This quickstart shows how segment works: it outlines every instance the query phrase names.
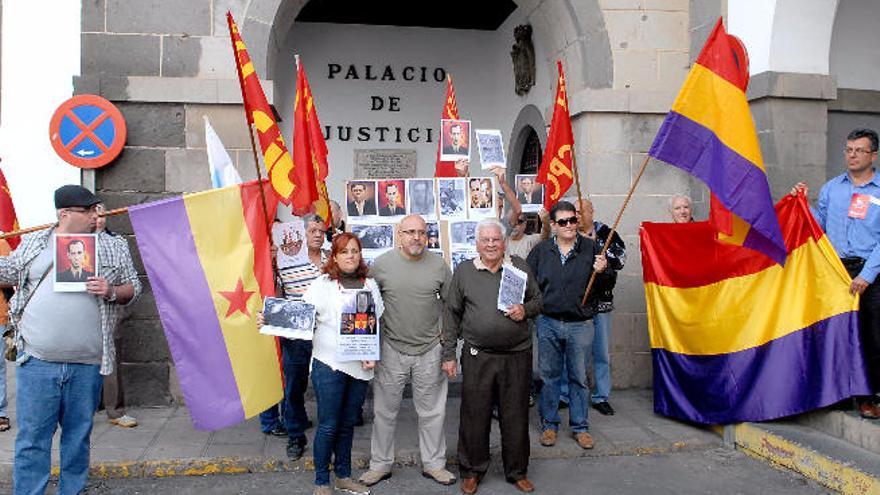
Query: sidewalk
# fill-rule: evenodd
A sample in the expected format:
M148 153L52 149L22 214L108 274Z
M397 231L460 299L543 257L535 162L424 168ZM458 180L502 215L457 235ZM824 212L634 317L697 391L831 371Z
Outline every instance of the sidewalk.
M92 438L91 464L92 475L98 477L157 477L222 473L267 472L312 469L311 449L314 427L306 432L309 442L304 459L290 463L285 456L286 438L270 437L261 433L257 417L237 426L214 432L195 431L185 407L131 409L126 411L138 419L139 427L128 429L111 426L102 411L96 417ZM531 458L562 458L661 453L689 449L710 449L721 445L721 438L714 432L654 415L650 390L615 391L611 401L618 413L608 418L590 410L591 431L596 443L596 449L586 451L578 448L567 427L567 410L563 410L563 426L556 446L549 448L538 445L539 432L536 407L530 410ZM397 462L406 465L419 464L417 420L411 399L405 399L397 425ZM353 464L356 469L364 469L368 466L373 405L368 399L365 409L366 426L355 428ZM10 401L13 429L0 435L0 482L11 479L15 434L14 386L10 388ZM448 456L451 465L456 462L459 398L449 398L446 416ZM494 456L500 459L500 437L496 421L493 426L490 443ZM58 465L58 433L53 442L53 467ZM316 403L306 403L309 416L314 422Z

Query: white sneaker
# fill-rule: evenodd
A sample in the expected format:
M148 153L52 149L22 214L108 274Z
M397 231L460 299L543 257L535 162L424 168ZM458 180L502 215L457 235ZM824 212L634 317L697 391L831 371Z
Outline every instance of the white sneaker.
M109 423L120 427L127 428L132 428L137 426L138 424L137 420L133 417L128 415L129 414L125 414L118 418L113 418L109 419Z

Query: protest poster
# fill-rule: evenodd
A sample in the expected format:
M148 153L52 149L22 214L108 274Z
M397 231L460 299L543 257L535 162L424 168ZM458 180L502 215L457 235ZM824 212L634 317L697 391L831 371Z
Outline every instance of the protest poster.
M264 300L263 314L264 324L260 329L260 333L292 339L305 340L312 340L314 332L315 318L315 307L311 304L266 296Z
M475 129L475 136L478 146L482 169L487 170L497 167L506 168L506 163L501 132L500 130L495 130Z
M497 308L502 311L507 311L510 306L523 303L527 280L527 273L509 264L504 264L502 268L502 276L498 295Z
M375 360L380 360L379 320L376 313L376 306L371 290L342 290L343 301L337 338L336 358L340 361Z
M277 265L279 269L302 265L308 262L308 250L305 241L305 229L301 218L295 217L290 222L280 223L274 223L272 229L272 237L273 243L277 248Z

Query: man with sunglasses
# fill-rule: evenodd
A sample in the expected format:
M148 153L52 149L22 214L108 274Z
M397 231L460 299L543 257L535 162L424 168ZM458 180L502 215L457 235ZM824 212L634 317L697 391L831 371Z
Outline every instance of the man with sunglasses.
M535 246L527 260L543 296L543 309L537 320L537 332L540 376L543 382L539 403L539 409L542 425L541 445L548 447L555 445L560 421L558 410L563 363L567 364L567 374L570 390L569 421L575 441L583 449L593 449L593 440L589 433L588 414L589 397L586 382L586 359L591 351L594 329L589 320L598 312L596 294L600 293L606 282L606 275L598 276L586 306L580 304L592 271L603 273L607 266L607 258L599 255L600 249L596 242L578 234L579 221L575 206L567 201L560 201L550 209L550 219L555 235Z
M25 235L16 250L6 257L0 257L0 283L16 284L19 288L10 302L10 322L15 329L15 341L18 350L16 376L16 408L19 430L16 438L13 477L15 494L44 493L50 477L52 437L57 427L61 427L60 441L61 467L58 493L79 493L84 489L88 474L90 449L89 442L94 417L100 398L103 375L111 374L115 366L114 337L118 307L133 302L141 287L126 243L113 242L105 235L97 236L98 274L87 278L85 292L54 292L51 279L46 276L53 267L54 233L82 234L95 232L98 218L97 206L101 201L92 192L78 185L66 185L56 190L54 196L58 222L48 229Z
M872 389L875 393L880 391L880 284L877 277L880 272L880 182L874 164L878 155L878 133L869 129L855 129L847 135L844 155L847 171L827 182L820 191L816 208L812 209L813 215L824 230L852 279L849 293L861 295L859 314L861 344L866 369ZM862 417L868 419L880 419L880 398L875 395L857 398L859 412ZM792 195L809 192L807 185L801 181L790 190Z
M372 432L370 469L359 478L360 483L371 486L391 476L395 450L395 427L406 382L411 380L414 407L419 418L419 442L423 476L444 485L456 483L456 477L446 469L446 440L444 428L448 383L441 368L440 317L443 307L443 298L452 276L450 269L442 257L426 249L428 237L427 224L421 216L413 214L403 218L398 227L399 248L378 256L369 273L379 286L385 306L380 322L382 339L381 360L377 362L374 384L374 419Z

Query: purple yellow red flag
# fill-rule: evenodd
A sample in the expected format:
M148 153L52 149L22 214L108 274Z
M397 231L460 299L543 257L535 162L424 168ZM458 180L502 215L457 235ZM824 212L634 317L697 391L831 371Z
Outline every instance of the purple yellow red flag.
M8 184L2 170L0 170L0 232L11 232L19 230L19 224ZM17 247L20 242L20 236L16 236L5 239L5 240L13 250Z
M303 65L297 56L297 81L294 108L293 153L293 168L291 176L298 192L293 199L293 213L300 216L313 211L323 218L328 228L332 225L329 202L326 185L326 180L328 173L328 149L321 128L313 95Z
M202 430L215 430L239 423L278 403L283 397L280 367L274 337L259 334L255 316L262 308L263 296L274 296L274 283L265 216L261 204L259 188L271 189L265 180L259 183L255 181L130 207L129 214L140 253L145 266L185 400L195 427ZM277 202L270 202L269 218L274 219Z
M861 348L858 324L858 298L849 293L851 280L830 242L810 212L804 196L787 196L775 206L788 257L784 267L760 252L716 240L716 231L708 221L684 224L642 223L641 250L654 378L654 408L657 413L698 423L713 424L769 420L821 408L852 396L870 394Z
M778 263L785 264L786 251L773 203L746 94L749 77L747 52L739 39L726 33L720 18L683 85L681 90L659 131L649 152L652 157L687 171L704 182L713 194L712 221L719 240L747 247L763 253Z
M538 170L537 182L545 185L544 207L548 212L551 207L557 203L573 184L573 163L574 141L568 105L564 74L561 61L557 61L558 72L557 91L551 127L542 161Z
M441 116L441 120L458 120L459 116L456 98L451 75L447 74L447 89ZM455 167L455 162L451 161L440 161L441 149L441 145L438 141L437 158L435 168L435 177L456 177L457 173Z
M272 110L266 98L252 61L231 13L227 11L227 18L242 94L245 111L248 123L256 128L261 150L272 189L285 205L289 205L295 194L300 194L291 178L293 163Z

